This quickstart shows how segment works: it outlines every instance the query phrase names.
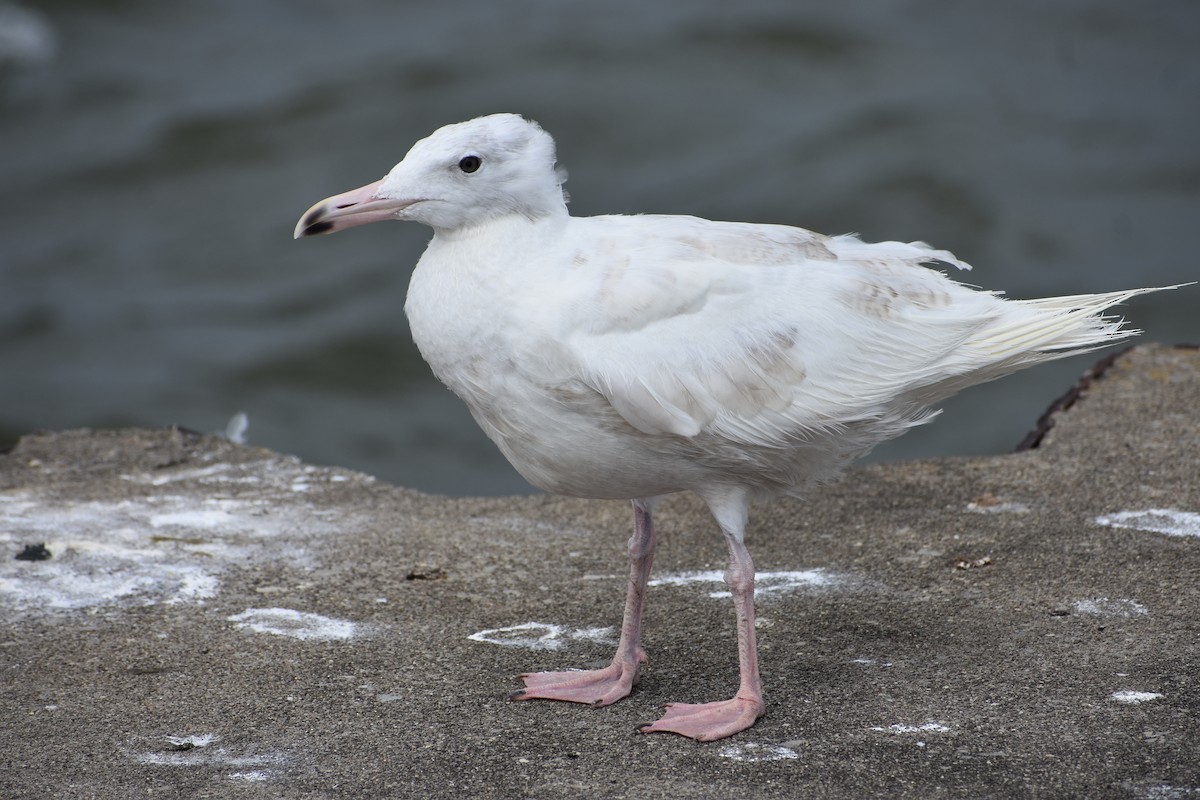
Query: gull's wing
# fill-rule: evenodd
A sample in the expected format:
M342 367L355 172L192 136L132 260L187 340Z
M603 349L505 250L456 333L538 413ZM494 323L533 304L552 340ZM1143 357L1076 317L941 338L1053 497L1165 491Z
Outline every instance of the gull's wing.
M864 243L852 236L828 237L787 226L717 223L692 217L588 217L578 220L581 246L572 262L589 278L573 307L563 343L580 379L604 396L621 418L643 433L692 437L705 432L745 444L785 446L858 423L874 421L906 427L923 419L927 406L966 386L1006 374L1031 361L1056 357L1071 348L1100 345L1124 333L1098 316L1096 310L1130 296L1085 296L1051 309L1044 301L1003 301L994 293L972 290L921 264L935 262L970 269L949 253L917 243Z

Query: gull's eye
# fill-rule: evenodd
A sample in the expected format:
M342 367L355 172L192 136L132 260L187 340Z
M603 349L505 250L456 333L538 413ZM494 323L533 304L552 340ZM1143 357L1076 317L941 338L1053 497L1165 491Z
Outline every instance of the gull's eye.
M458 166L461 171L468 174L476 172L480 168L482 161L480 157L475 155L469 155L464 157L458 162Z

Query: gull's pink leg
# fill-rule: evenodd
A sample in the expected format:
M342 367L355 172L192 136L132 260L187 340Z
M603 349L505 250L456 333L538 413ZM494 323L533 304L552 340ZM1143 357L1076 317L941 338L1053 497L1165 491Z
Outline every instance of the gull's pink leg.
M744 492L729 491L706 498L725 536L730 555L730 565L724 577L733 597L736 612L739 658L739 689L733 699L701 704L672 703L667 706L665 714L658 721L638 728L642 732L672 732L701 741L710 741L730 736L752 726L765 712L758 665L754 620L754 565L743 541L748 502L748 498Z
M512 697L517 700L546 699L585 703L597 706L606 706L628 695L637 677L640 663L646 660L640 639L645 594L656 545L651 512L654 500L634 500L633 507L635 529L628 546L631 567L628 590L620 639L611 665L599 670L530 673L522 675L526 688L513 693Z

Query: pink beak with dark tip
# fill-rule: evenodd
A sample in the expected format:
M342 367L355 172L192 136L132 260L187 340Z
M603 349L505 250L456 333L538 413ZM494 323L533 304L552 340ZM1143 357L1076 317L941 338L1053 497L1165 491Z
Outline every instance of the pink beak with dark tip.
M301 218L294 231L294 238L326 234L369 223L397 218L398 213L420 200L400 200L375 197L383 181L377 181L362 187L322 200L311 207Z

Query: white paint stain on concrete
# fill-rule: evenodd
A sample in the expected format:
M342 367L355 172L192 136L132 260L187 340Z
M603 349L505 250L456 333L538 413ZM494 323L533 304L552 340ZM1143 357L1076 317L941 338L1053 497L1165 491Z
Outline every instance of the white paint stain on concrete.
M897 734L930 733L947 733L952 729L941 723L931 721L919 725L905 724L894 724L887 726L873 726L870 730Z
M794 749L785 746L759 743L755 742L744 742L724 745L719 749L718 756L739 762L760 762L798 759L799 755Z
M844 578L819 568L802 571L767 571L755 573L755 589L756 599L792 593L798 591L829 588L844 582ZM649 586L682 586L707 583L724 585L724 572L716 570L673 573L649 581ZM707 593L710 598L727 598L731 596L729 590L714 590Z
M183 736L167 736L156 742L148 742L143 748L127 752L130 757L143 764L170 768L213 769L226 770L231 768L237 770L228 777L238 780L237 775L247 776L241 780L262 781L268 780L273 774L270 768L282 767L291 760L286 754L279 752L255 752L251 754L239 753L225 747L214 746L221 738L213 733Z
M0 607L22 612L81 609L100 606L200 603L217 595L222 572L252 563L278 561L304 565L312 563L307 547L310 541L338 531L345 520L332 519L290 491L298 475L311 482L335 477L287 458L240 464L224 464L122 476L125 480L148 487L170 487L168 492L117 500L66 501L27 490L0 492L0 553L17 553L26 545L43 543L52 557L41 561L20 561L9 557L0 559ZM222 485L256 483L257 489L222 495ZM187 495L187 482L202 486L198 493Z
M1168 784L1161 784L1144 788L1135 795L1140 800L1190 800L1194 798L1200 798L1200 786L1190 787L1173 786Z
M15 562L0 569L0 603L7 603L21 610L41 609L67 611L123 602L138 605L200 603L216 595L220 581L203 566L190 563L166 563L137 552L114 547L82 558L65 559L52 564L48 562ZM64 542L51 541L48 548L53 552L62 552Z
M282 491L289 491L296 482L343 482L353 479L368 483L375 482L373 477L343 470L305 465L296 458L287 456L237 463L221 463L200 467L179 467L142 473L122 474L119 478L129 482L157 487L178 483L195 483L210 487L218 487L234 485L260 485Z
M568 634L570 638L577 640L593 642L599 644L610 644L614 645L617 644L615 627L610 626L598 626L589 628L575 629Z
M239 465L222 463L206 467L170 470L148 474L124 474L120 476L122 480L154 486L162 486L177 482L197 481L207 484L222 483L258 483L261 479L256 475L244 475L247 470L268 465L270 462L263 461Z
M310 641L330 641L351 639L361 633L361 626L349 621L336 619L312 613L282 608L252 608L227 618L241 629Z
M226 527L238 524L238 515L241 510L236 504L209 500L204 507L186 509L149 515L148 521L152 528L180 528L198 530Z
M228 776L230 780L250 782L261 782L269 780L271 775L268 771L260 770L254 770L252 771L236 772L232 773Z
M483 630L468 636L469 640L511 647L518 647L535 650L560 650L569 645L571 641L582 641L610 645L616 645L616 630L612 627L595 627L574 629L564 625L536 622L527 622L502 628Z
M1163 697L1162 693L1130 690L1121 690L1111 694L1110 699L1116 702L1128 704L1138 704L1157 700Z
M1131 618L1148 615L1148 611L1146 607L1135 600L1124 598L1111 599L1106 597L1099 597L1076 600L1072 604L1074 611L1079 614L1098 616L1125 618Z
M1179 537L1200 537L1200 514L1193 512L1167 508L1169 509L1149 509L1137 511L1126 511L1096 517L1094 521L1100 525L1111 527L1133 529Z
M1025 503L1013 501L983 502L971 501L965 507L968 512L986 514L1025 514L1030 512L1030 507Z

